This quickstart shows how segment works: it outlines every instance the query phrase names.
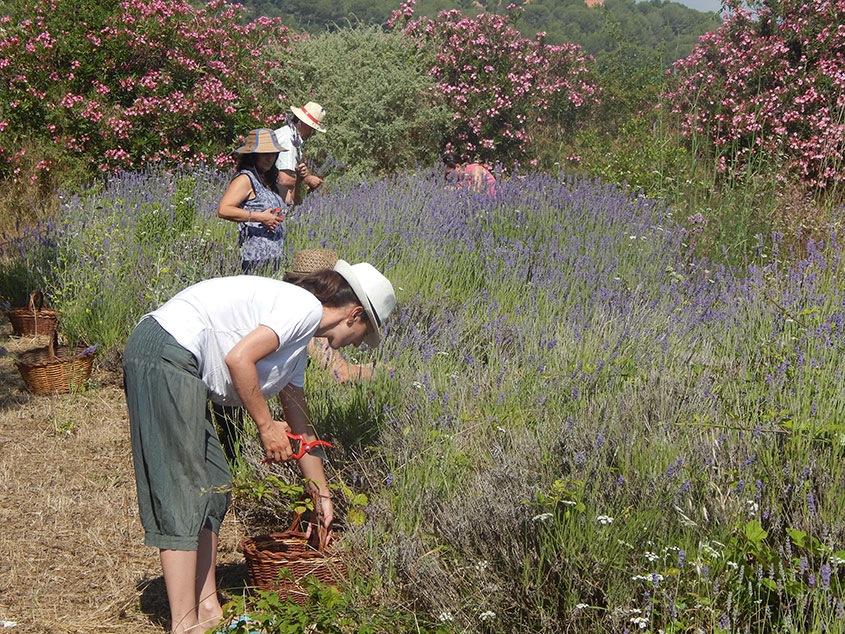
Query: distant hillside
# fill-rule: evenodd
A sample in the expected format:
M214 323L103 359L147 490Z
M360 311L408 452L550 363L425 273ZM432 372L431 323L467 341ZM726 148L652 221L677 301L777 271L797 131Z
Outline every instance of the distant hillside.
M718 27L721 19L714 13L702 13L676 2L653 0L638 3L633 0L605 0L603 5L589 7L584 0L528 0L520 26L525 36L532 37L536 32L546 31L548 43L572 42L579 45L601 62L604 56L616 53L623 49L629 52L640 50L645 55L651 57L658 54L665 65L690 53L699 36ZM314 33L354 23L379 24L387 21L400 0L241 0L254 15L279 16L295 30ZM481 11L502 12L509 0L417 0L417 14L434 16L441 10L457 8L468 15L475 15Z

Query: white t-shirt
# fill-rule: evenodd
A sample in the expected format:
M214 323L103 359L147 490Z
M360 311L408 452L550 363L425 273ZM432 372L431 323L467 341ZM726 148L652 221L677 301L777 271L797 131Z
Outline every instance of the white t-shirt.
M292 171L302 162L302 146L303 142L293 122L275 130L275 134L281 147L287 148L288 152L280 152L276 164L276 168L281 171L285 170Z
M268 326L279 337L279 348L256 363L260 388L265 399L271 399L288 384L300 387L304 385L307 344L315 333L322 318L322 304L313 294L297 286L269 278L242 275L207 280L186 288L158 309L149 314L180 344L197 357L201 377L209 391L209 397L213 402L226 405L242 405L234 389L225 358L234 345L260 325Z

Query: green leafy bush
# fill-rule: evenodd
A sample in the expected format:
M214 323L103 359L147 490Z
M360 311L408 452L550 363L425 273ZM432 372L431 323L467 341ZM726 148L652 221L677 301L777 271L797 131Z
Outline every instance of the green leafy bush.
M426 75L432 59L428 51L406 46L400 34L383 32L379 27L349 26L336 31L297 40L292 45L291 51L295 64L288 68L279 63L274 74L281 88L290 98L290 105L302 105L304 101L315 100L326 108L327 133L311 138L305 155L323 163L327 157L332 157L335 168L342 167L350 174L372 174L430 162L441 147L444 132L448 125L448 114L433 96L434 81ZM280 60L288 56L285 47L275 52Z

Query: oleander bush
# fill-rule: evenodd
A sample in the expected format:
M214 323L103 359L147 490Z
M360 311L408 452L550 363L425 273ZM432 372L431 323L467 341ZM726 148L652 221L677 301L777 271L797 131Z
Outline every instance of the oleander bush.
M514 162L527 163L534 159L524 153L534 124L548 122L570 130L598 99L599 89L588 67L589 61L576 45L546 45L541 32L534 40L524 38L513 26L522 10L510 4L505 15L482 13L473 18L463 16L459 10L441 11L435 20L425 17L414 18L415 0L407 0L393 15L388 24L402 31L413 45L434 49L436 56L428 72L437 82L435 89L444 99L453 120L447 135L447 149L491 165L500 163L508 167Z
M20 207L21 201L38 201L69 185L102 172L146 168L152 165L228 164L235 142L251 129L278 121L280 89L270 77L270 71L288 60L265 54L268 46L286 47L291 36L278 19L260 18L250 24L241 24L243 7L216 0L196 9L187 2L88 2L77 0L34 0L16 11L16 20L5 14L0 19L0 176L14 191L4 192L6 211L26 220L33 216Z
M732 175L741 174L749 168L765 170L778 180L796 180L812 188L829 188L843 181L843 151L845 147L845 60L841 54L845 39L845 2L825 0L761 0L753 14L737 0L728 0L729 16L718 30L704 35L691 55L675 64L672 83L665 96L674 113L681 118L683 135L705 137L720 170Z

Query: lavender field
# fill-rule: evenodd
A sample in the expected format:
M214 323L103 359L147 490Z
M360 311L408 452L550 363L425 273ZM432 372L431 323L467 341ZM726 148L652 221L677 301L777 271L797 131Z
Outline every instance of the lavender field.
M392 368L369 385L339 385L314 368L308 371L315 427L337 446L332 457L333 479L367 495L366 523L346 529L343 543L368 573L354 578L350 593L363 608L409 608L449 632L845 632L845 401L842 397L845 368L845 286L836 235L794 254L776 236L761 236L753 257L743 268L694 259L690 236L674 223L671 208L595 180L535 174L502 182L496 199L443 190L437 174L425 171L370 182L347 181L312 197L289 218L290 255L300 248L328 246L350 261L371 260L392 278L400 303L381 349L351 353L358 361L380 360ZM65 316L64 329L71 335L103 346L100 363L115 364L124 341L138 317L193 281L239 271L235 225L216 218L216 205L226 177L205 172L125 174L88 193L63 200L59 218L3 245L0 294L21 301L27 288L41 287ZM258 480L267 474L250 465L238 478Z

